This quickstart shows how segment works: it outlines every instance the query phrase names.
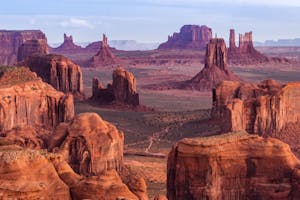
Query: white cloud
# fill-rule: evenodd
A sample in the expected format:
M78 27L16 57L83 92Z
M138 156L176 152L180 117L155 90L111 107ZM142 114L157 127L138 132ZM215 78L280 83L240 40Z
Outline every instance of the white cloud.
M85 28L94 29L94 27L91 23L86 20L77 18L72 18L74 17L70 18L59 23L60 25L60 26L64 27L81 28Z

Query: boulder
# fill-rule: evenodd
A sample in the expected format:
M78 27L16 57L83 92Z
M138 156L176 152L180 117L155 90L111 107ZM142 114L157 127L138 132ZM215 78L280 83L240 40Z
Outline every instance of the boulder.
M35 73L31 72L28 68L22 67L0 67L0 74L0 131L7 131L19 126L26 126L50 128L50 129L56 126L61 122L66 122L71 120L74 116L74 111L73 96L65 94L56 90L48 84L43 82Z
M183 88L187 88L194 89L202 91L209 91L217 86L221 82L225 80L230 80L237 81L240 79L236 75L235 76L228 67L227 58L227 52L226 45L223 39L217 38L209 40L209 44L207 44L205 60L205 65L203 69L195 76L190 80L183 83Z
M246 199L252 200L263 199L271 199L275 200L290 199L298 199L300 194L300 189L299 185L300 177L300 162L291 151L288 145L276 139L270 138L266 139L255 135L250 135L244 132L238 132L209 137L188 139L184 139L175 144L168 156L167 173L167 196L169 200L202 199L212 199L216 200L231 199L239 200Z
M197 25L185 25L181 28L179 33L175 33L171 36L168 36L168 41L159 45L158 49L205 49L206 46L212 37L212 29L204 25L201 26Z
M33 55L20 64L25 65L29 67L33 71L37 73L44 81L50 84L55 88L60 91L67 93L72 93L76 99L84 100L83 83L83 77L82 72L80 66L75 64L65 56L52 54L46 55Z
M106 171L114 169L115 170L120 171L123 160L123 150L124 136L122 132L118 130L115 126L101 119L101 117L95 113L83 113L78 115L68 124L64 123L60 124L56 129L50 139L48 149L52 151L60 153L73 169L77 173L88 176L95 175L100 175Z

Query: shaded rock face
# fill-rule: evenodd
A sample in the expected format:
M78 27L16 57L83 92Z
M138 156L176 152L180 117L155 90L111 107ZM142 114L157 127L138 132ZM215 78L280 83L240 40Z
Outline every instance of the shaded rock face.
M20 47L25 41L30 40L42 40L44 44L45 42L47 45L47 39L44 33L39 30L26 30L22 31L4 30L0 30L0 65L12 65L16 63L17 62L19 46Z
M272 80L266 80L257 85L226 81L219 85L213 93L213 101L212 118L219 120L224 132L231 131L245 130L250 133L255 133L265 137L269 136L276 137L289 144L298 157L300 148L297 133L300 129L300 125L299 121L300 117L300 108L298 105L300 98L300 83L295 82L282 85Z
M46 55L35 55L31 56L25 61L20 64L28 66L31 70L35 72L46 82L50 84L55 88L60 91L67 93L71 93L78 99L84 99L83 86L83 77L82 73L81 68L66 57L61 55L50 54Z
M230 63L233 64L239 64L243 65L244 64L256 64L266 62L270 61L269 60L269 59L261 53L256 50L253 45L252 32L247 32L243 35L244 34L239 34L239 44L240 45L236 46L235 41L235 31L236 30L232 29L230 30L230 34L229 43L230 45L228 49L228 58Z
M168 37L168 41L159 45L158 49L205 49L206 46L212 37L212 29L204 25L203 26L193 25L185 25L181 28L179 33L175 33L171 36Z
M108 84L107 88L104 88L101 82L96 78L93 79L93 95L91 98L94 100L105 103L109 103L114 102L126 104L137 106L139 105L139 95L136 91L136 80L132 73L131 73L127 71L122 68L117 68L117 69L113 71L113 81L112 85Z
M45 83L27 68L21 67L8 67L1 69L0 84L0 131L6 131L18 126L38 126L42 127L53 128L61 122L70 121L74 116L74 112L73 95L65 95L65 94L56 90L51 86Z
M224 80L239 80L239 78L231 72L232 71L228 68L227 57L227 52L226 45L223 39L215 38L210 40L209 44L207 46L206 50L205 65L201 72L200 72L194 77L183 85L184 88L189 88L204 91L208 91L215 87Z
M84 48L82 48L82 47L75 44L74 44L72 35L68 36L65 33L64 36L64 40L62 44L58 47L56 48L52 48L51 51L53 53L57 53L57 54L69 52L67 53L73 53L82 52Z
M95 113L84 113L76 116L73 121L68 124L63 123L57 127L49 142L49 150L53 150L62 154L67 161L74 170L76 172L87 176L92 175L101 175L104 171L113 169L119 171L121 167L123 159L123 148L124 138L123 133L111 124L103 120Z
M92 57L90 67L95 67L93 68L100 67L105 67L107 66L112 67L117 65L120 64L120 60L113 54L108 44L108 39L105 34L103 34L103 38L100 49L97 53L97 54ZM89 48L91 47L87 47L87 49Z
M45 40L27 40L19 47L18 54L18 62L26 59L30 56L36 54L41 54L45 55L49 53L48 48L48 46Z
M48 153L43 150L34 150L24 149L15 145L0 146L0 199L71 199L75 200L84 199L101 199L106 200L127 199L140 199L134 195L122 181L118 174L115 170L109 170L96 177L84 177L76 174L68 164L63 160L62 156L58 154Z
M167 196L169 200L178 200L193 199L197 200L208 199L220 200L227 199L243 200L244 199L256 200L261 199L272 199L276 200L283 199L298 199L300 192L299 184L300 176L299 160L293 155L288 145L276 139L271 138L265 139L255 135L249 135L245 133L231 133L207 138L184 139L177 143L169 154L167 168Z
M69 188L60 178L57 173L55 168L52 164L43 154L43 152L25 149L15 146L0 146L0 199L63 199L70 200L71 198Z
M122 181L118 174L115 170L110 170L97 177L91 177L81 181L75 186L71 189L72 197L75 199L91 199L112 200L117 200L126 199L135 200L139 200L139 198L132 193Z

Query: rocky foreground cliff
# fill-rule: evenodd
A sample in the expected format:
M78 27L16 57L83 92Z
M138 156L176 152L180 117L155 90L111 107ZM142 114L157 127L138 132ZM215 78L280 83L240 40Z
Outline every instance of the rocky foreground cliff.
M228 199L237 200L242 200L247 199L251 200L268 199L278 200L287 199L299 199L300 195L300 162L292 153L288 145L276 139L269 138L265 139L256 135L250 135L241 131L240 133L233 133L210 137L187 139L183 139L173 146L168 158L167 196L169 200L184 200L188 199L199 200L207 199L220 200Z
M5 131L20 126L34 126L54 127L60 123L71 120L74 116L74 111L73 96L64 94L64 93L56 91L53 87L48 84L43 82L38 76L27 68L23 67L0 67L0 74L0 131Z

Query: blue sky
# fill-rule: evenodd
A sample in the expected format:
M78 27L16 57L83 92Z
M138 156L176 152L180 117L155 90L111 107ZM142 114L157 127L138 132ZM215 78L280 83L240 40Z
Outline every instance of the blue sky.
M134 39L143 42L161 42L166 40L167 36L180 29L183 24L190 24L207 25L213 29L213 33L221 37L228 38L230 28L235 28L237 33L253 30L253 36L255 41L263 41L268 39L291 38L300 38L300 0L253 0L249 1L241 0L9 0L1 4L0 11L0 29L40 29L46 33L49 43L61 42L63 39L63 33L72 34L75 42L86 42L100 40L102 36L102 33L106 33L110 39Z

